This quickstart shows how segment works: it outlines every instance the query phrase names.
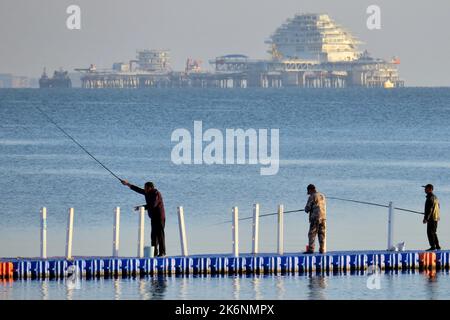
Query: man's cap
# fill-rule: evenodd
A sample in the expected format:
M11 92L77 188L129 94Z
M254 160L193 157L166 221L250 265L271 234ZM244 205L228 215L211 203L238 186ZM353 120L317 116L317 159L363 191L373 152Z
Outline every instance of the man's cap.
M314 184L310 184L307 186L307 190L312 190L316 189L315 185Z
M432 190L434 190L434 186L432 184L428 184L421 187L428 189L429 188Z

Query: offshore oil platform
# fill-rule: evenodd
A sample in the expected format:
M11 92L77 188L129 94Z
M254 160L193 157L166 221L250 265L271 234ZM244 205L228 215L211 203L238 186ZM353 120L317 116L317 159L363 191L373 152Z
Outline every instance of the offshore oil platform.
M218 57L209 61L214 71L202 71L200 60L188 59L184 71L173 71L170 66L170 50L138 50L136 58L126 63L114 63L111 70L99 70L93 65L85 69L74 69L82 73L81 80L82 88L135 88L158 87L214 87L218 88L277 87L330 88L358 87L375 88L392 88L404 86L404 81L400 79L398 71L399 59L394 57L390 60L372 58L367 51L362 52L358 49L359 41L341 26L336 23L327 14L299 14L282 24L266 42L269 46L270 59L253 59L241 54L231 54Z

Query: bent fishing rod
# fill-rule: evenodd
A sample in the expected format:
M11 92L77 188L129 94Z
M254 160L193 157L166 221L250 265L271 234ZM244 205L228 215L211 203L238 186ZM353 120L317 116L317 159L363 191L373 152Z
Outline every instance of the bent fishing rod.
M44 115L47 120L54 125L65 135L71 140L80 148L94 160L99 164L113 176L120 181L122 181L122 179L120 178L106 166L101 162L94 156L84 147L74 138L69 134L61 127L49 116L41 109L37 106L33 106L43 115Z

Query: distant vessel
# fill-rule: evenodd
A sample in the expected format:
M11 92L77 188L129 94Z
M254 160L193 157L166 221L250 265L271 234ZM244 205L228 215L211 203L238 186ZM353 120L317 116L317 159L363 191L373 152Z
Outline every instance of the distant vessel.
M42 88L71 88L72 86L71 80L68 75L68 72L61 69L58 71L54 71L53 77L51 79L47 76L45 68L44 69L43 73L39 81L39 87Z

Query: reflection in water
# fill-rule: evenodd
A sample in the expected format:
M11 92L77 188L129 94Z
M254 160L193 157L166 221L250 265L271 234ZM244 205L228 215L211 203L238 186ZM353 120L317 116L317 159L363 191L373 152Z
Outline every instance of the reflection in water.
M436 282L437 280L437 274L436 270L428 270L424 272L424 275L428 278L429 282Z
M261 278L259 275L255 275L252 279L252 282L254 294L254 299L257 300L263 299L263 295L262 295L260 287L261 287Z
M41 294L42 300L48 300L49 298L49 290L48 286L49 286L48 280L42 280L41 283Z
M382 273L380 270L380 276L383 275L385 276L383 277L380 278L380 290L372 290L375 292L383 290L383 292L386 292L386 294L391 300L390 296L395 292L395 289L397 284L396 280L399 276L397 272L390 270L384 270ZM388 277L386 277L387 274ZM401 277L401 272L400 275Z
M312 300L335 299L435 299L446 299L450 290L449 272L442 272L429 271L418 273L381 273L381 290L373 290L369 292L366 283L366 276L325 274L293 275L217 276L200 276L148 277L133 279L94 279L83 281L80 288L71 287L65 279L51 280L20 280L12 282L0 281L0 300L15 299L66 299L70 300L81 299L142 299L146 300L159 299L169 299L173 300L182 299L250 299L254 300L269 299L305 299Z
M148 284L149 278L139 278L141 279L137 279L138 283L139 295L141 300L150 300L151 298L150 290L148 290Z
M74 289L69 286L65 283L66 285L66 300L73 300L73 293Z
M433 300L437 299L438 295L437 288L438 290L438 278L436 270L427 270L423 273L427 280L425 283L425 287L427 288L428 294L428 299Z
M139 280L139 294L141 299L146 300L160 300L164 299L167 288L167 278L164 276L156 276L154 277L146 277Z
M13 285L13 280L11 279L2 279L4 280L0 280L0 300L5 300L10 299L9 294L12 289Z
M327 280L325 276L323 275L316 275L310 274L308 277L309 281L308 286L309 291L308 296L309 299L314 300L326 300L327 298L325 294L327 286Z
M233 297L235 300L239 300L240 294L240 288L241 290L240 283L240 278L239 276L235 276L233 279Z
M284 287L284 282L286 278L285 276L278 276L274 279L276 280L277 298L280 299L284 299L285 288Z
M114 299L116 300L120 300L122 295L121 283L121 279L119 278L115 278L114 280L113 278L114 286Z
M176 277L179 283L179 299L188 299L188 287L189 289L188 280L190 276L191 275L185 275L187 276L182 276Z

